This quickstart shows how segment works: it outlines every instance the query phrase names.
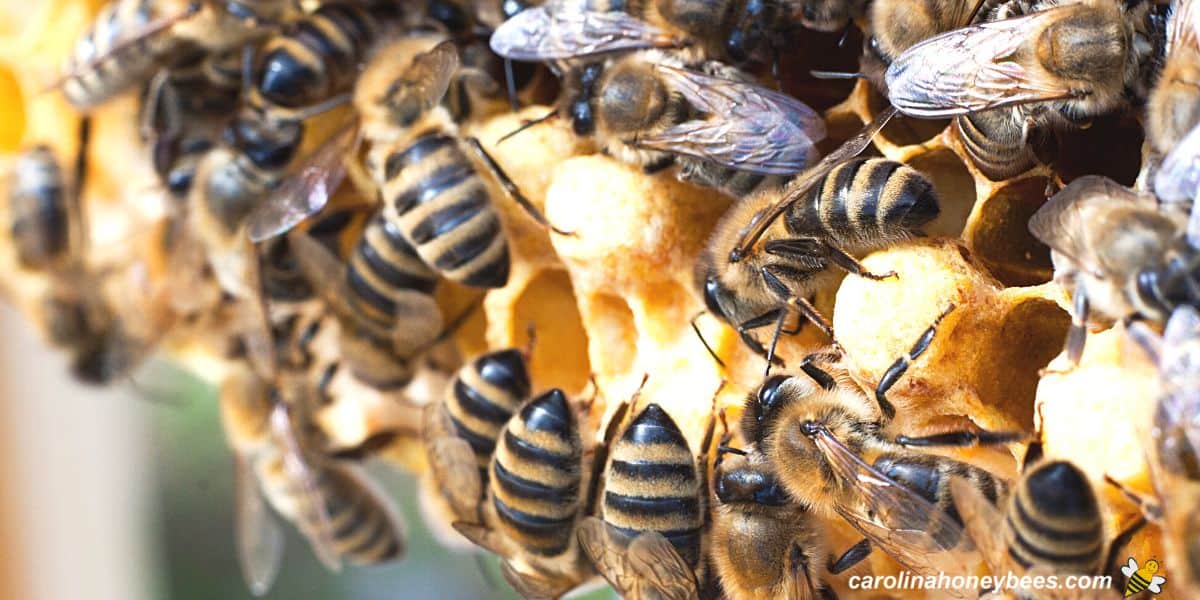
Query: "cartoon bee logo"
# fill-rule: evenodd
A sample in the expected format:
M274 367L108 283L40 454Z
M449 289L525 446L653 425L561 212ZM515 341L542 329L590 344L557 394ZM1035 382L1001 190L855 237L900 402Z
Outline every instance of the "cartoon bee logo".
M1128 597L1139 593L1145 590L1149 590L1153 596L1162 592L1162 585L1166 583L1166 577L1156 575L1160 567L1159 562L1153 559L1147 560L1145 564L1140 567L1135 559L1130 557L1126 566L1121 567L1122 574L1128 579L1124 590L1124 597Z

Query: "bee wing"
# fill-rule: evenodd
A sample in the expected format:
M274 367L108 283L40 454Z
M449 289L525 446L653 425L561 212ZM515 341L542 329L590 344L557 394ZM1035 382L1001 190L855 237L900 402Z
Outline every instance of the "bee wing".
M141 52L138 48L154 37L165 34L176 24L195 15L203 7L201 2L189 2L174 13L157 17L120 33L121 40L111 45L106 52L89 56L86 60L77 63L73 61L67 65L66 72L46 88L47 91L60 88L70 79L97 69L113 57L125 52L136 51ZM173 47L178 47L176 42Z
M252 594L261 597L271 588L278 574L284 550L284 540L282 528L275 519L260 492L256 475L244 457L237 455L235 459L235 526L238 557L244 579Z
M1154 594L1158 594L1162 592L1162 586L1166 581L1165 577L1160 576L1156 575L1152 577L1151 582L1150 582L1146 588Z
M1198 48L1200 44L1197 35L1200 30L1200 11L1194 9L1194 0L1176 0L1172 9L1167 36L1167 44L1165 54L1168 58L1179 48L1187 47Z
M651 134L638 135L637 146L692 156L741 170L771 174L790 175L797 173L812 162L816 154L814 144L825 137L825 128L821 117L807 105L789 96L755 85L711 76L691 70L656 64L656 69L700 112L707 114L709 118L690 120Z
M903 566L922 575L935 575L939 572L960 572L964 563L973 557L959 555L971 548L969 542L965 545L963 528L943 511L923 497L884 475L866 463L827 430L822 430L815 438L815 445L838 477L855 488L861 501L852 506L838 506L837 511L854 527ZM957 545L948 545L951 539L957 541Z
M469 541L483 549L496 555L502 557L508 555L504 547L501 542L491 530L479 524L462 521L456 521L452 523L453 528Z
M1165 156L1154 177L1154 192L1164 202L1173 203L1192 202L1192 210L1187 229L1188 240L1194 246L1200 246L1200 211L1195 200L1200 190L1200 126L1196 126Z
M500 564L501 573L505 579L521 597L527 600L553 600L563 596L572 586L570 581L556 581L552 579L531 573L523 573L516 570L509 561L503 560Z
M796 201L803 196L812 186L837 165L860 154L883 127L887 124L897 111L894 107L888 107L882 111L856 135L848 140L810 169L802 173L787 184L781 198L748 227L739 240L735 252L742 254L746 253L768 227Z
M349 304L350 293L346 278L345 264L326 247L306 233L296 230L288 234L289 247L306 279L319 294L332 312L343 317L354 315L355 309Z
M278 402L271 413L271 427L283 450L282 460L285 473L290 484L296 491L296 525L308 540L317 558L331 571L340 572L341 560L335 548L332 534L333 530L327 507L320 493L316 468L305 455L295 430L296 426L285 402Z
M601 575L614 589L619 595L627 597L639 597L639 577L626 557L627 549L630 542L628 538L605 523L598 518L589 516L581 520L577 529L577 538L581 547Z
M687 600L699 597L698 586L693 571L680 556L672 544L659 532L644 532L637 536L629 545L626 556L627 561L643 582L653 586L660 593L660 597L669 600Z
M294 174L290 176L266 199L257 205L248 217L247 230L252 242L259 243L287 232L306 219L322 210L346 176L346 161L355 159L361 139L361 132L354 121L345 125L326 141L297 167Z
M475 455L468 442L453 433L453 427L440 401L425 406L423 414L423 425L427 459L435 480L441 482L443 493L455 514L457 520L473 524L479 520L478 507L484 496L483 483L475 461Z
M1002 516L993 504L977 489L960 477L954 477L949 483L954 505L962 519L965 529L995 573L999 573L1001 568L1000 559L1005 551L1003 544L999 543L999 535Z
M540 6L530 7L507 20L496 29L490 38L490 46L496 54L514 60L534 62L566 59L608 52L678 46L682 43L678 38L623 11L594 11L588 5L587 0L552 0Z
M1130 557L1128 561L1126 566L1121 567L1121 571L1124 576L1128 577L1138 570L1138 564L1134 558Z
M410 99L415 99L423 110L428 110L441 102L460 66L460 62L456 44L450 39L438 44L429 50L414 57L412 63L401 76L397 84L403 84L405 92Z
M1093 253L1093 245L1087 237L1088 228L1083 210L1093 198L1110 198L1116 200L1138 201L1136 195L1130 190L1103 176L1089 175L1077 179L1050 198L1030 219L1028 227L1033 236L1057 252L1067 256L1077 263L1086 264Z
M1071 90L1038 71L1028 68L1012 57L1029 38L1031 31L1039 31L1046 26L1042 22L1056 20L1055 8L1016 18L979 24L941 34L915 45L900 55L889 67L885 76L890 101L902 112L910 116L930 118L947 117L1012 105L1066 98L1072 95Z

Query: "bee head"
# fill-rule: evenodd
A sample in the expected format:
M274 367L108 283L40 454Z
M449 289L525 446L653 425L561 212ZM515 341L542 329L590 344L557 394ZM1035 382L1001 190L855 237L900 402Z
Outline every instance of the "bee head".
M732 468L723 468L718 475L715 493L722 504L745 503L772 506L783 506L790 503L790 498L771 473L752 464L744 457L735 457L736 465Z
M747 398L742 418L742 428L747 440L759 443L763 441L780 407L784 405L789 397L783 388L789 377L781 375L776 375L767 378L757 391L750 394Z
M583 67L575 72L575 76L571 86L575 93L569 94L567 108L574 132L581 136L589 136L595 132L595 120L592 102L595 92L595 87L604 67L601 63L593 63Z

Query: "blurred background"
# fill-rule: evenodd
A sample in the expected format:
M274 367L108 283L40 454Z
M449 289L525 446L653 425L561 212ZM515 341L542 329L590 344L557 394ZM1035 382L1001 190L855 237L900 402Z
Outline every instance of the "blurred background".
M221 433L214 388L162 360L146 366L132 381L108 390L83 387L68 378L65 359L45 348L29 325L11 307L0 307L0 325L6 333L0 348L4 377L0 378L0 550L0 597L34 600L86 599L106 600L250 598L239 571L233 544L233 459ZM432 539L418 512L413 478L377 464L370 469L399 502L408 525L409 545L406 560L386 567L348 568L340 575L328 573L313 556L305 541L289 526L284 566L268 598L307 599L342 598L517 598L501 578L493 559L449 552ZM587 597L606 598L612 595L602 590Z

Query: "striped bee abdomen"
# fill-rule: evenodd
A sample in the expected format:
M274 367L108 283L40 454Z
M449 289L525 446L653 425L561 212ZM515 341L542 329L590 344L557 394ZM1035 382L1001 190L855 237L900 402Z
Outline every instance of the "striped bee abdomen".
M490 491L500 530L532 553L547 556L559 555L567 550L574 538L574 524L579 506L581 474L582 444L574 415L563 392L553 389L526 403L509 422L497 444L491 467Z
M486 482L488 467L500 433L518 407L529 396L531 384L524 357L517 349L507 349L483 355L460 369L447 393L444 405L457 435L467 441L475 454L477 465Z
M437 282L437 274L426 266L411 246L394 226L377 213L367 224L349 259L346 274L356 312L363 325L381 339L390 339L392 331L399 321L441 319L430 299ZM414 351L431 341L427 339L411 339L411 346Z
M1039 464L1022 478L1010 500L1003 525L1004 537L1010 556L1022 566L1046 565L1061 573L1098 573L1104 560L1105 544L1102 520L1097 499L1085 475L1076 467L1064 460Z
M371 565L399 558L404 550L402 532L392 515L389 508L383 505L386 500L375 495L364 478L341 467L331 466L321 471L322 486L325 491L322 495L325 500L334 546L338 554L354 564Z
M186 15L186 4L181 2L164 2L160 0L112 0L101 8L93 24L76 43L64 66L64 71L67 75L62 85L62 91L67 100L77 108L85 110L96 106L137 84L148 79L159 66L162 58L183 48L187 44L166 30L134 40L152 21Z
M8 193L9 212L11 216L10 232L20 266L31 269L44 269L61 260L69 250L70 238L70 214L62 170L52 150L44 146L38 146L27 151L18 158L12 172Z
M286 32L269 39L264 43L256 88L265 100L273 104L290 108L299 108L317 103L349 89L370 46L377 37L380 25L370 13L356 4L347 2L334 2L321 5L315 12L290 24Z
M467 286L487 288L501 287L508 281L510 262L507 240L487 185L455 138L438 132L422 134L407 147L388 153L381 182L386 214L409 239L425 262L447 278Z
M968 155L979 170L988 178L997 181L1008 179L1028 170L1035 165L1036 159L1032 150L1023 138L1021 128L1011 120L1010 109L999 109L977 113L971 113L958 117L954 121L954 126Z
M822 177L786 215L785 225L789 232L800 237L818 235L842 242L848 247L855 247L860 240L871 239L887 242L916 229L934 219L941 211L932 183L918 171L899 162L877 158L858 158L839 164Z
M1003 491L1003 485L988 472L972 465L937 455L904 452L883 454L874 461L873 466L886 476L928 500L960 526L962 521L950 494L949 481L954 477L964 478L993 504ZM961 529L930 532L944 548L949 549L958 545Z
M603 501L603 520L624 534L633 537L645 531L657 531L670 541L684 560L693 567L699 566L701 551L701 531L703 523L703 508L700 490L701 480L693 456L683 435L669 415L657 403L648 405L628 426L614 443L608 463Z

